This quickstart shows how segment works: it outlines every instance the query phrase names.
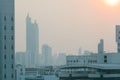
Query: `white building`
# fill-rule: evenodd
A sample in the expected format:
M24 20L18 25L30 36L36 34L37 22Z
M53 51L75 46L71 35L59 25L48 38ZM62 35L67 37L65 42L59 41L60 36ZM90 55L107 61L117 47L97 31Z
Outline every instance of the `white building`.
M67 56L66 59L67 65L83 65L96 64L120 64L120 54L116 53L105 53L103 54L94 54L88 55L74 56L75 55Z
M100 79L105 80L119 80L120 78L120 54L118 53L104 53L100 54L96 54L86 55L76 56L72 55L74 56L70 55L72 56L67 56L66 60L67 64L63 66L62 65L59 72L59 76L60 80L64 80L68 79L67 80L71 79L76 80L102 80Z
M14 0L0 0L0 80L15 80L14 73L15 69L14 71L14 55L15 51L14 46L15 45L14 42L14 25L15 27L14 23L15 19L14 21Z

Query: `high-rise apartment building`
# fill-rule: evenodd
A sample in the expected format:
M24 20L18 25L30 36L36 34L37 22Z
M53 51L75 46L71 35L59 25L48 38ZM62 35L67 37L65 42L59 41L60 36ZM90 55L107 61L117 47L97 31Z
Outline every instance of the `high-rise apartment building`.
M32 67L37 66L38 62L37 63L38 58L37 58L39 51L39 34L38 25L36 21L33 23L32 22L30 16L29 18L29 14L26 19L26 50L29 55L30 53L31 59L30 58L31 62L30 60L31 64L30 62L31 66L34 66Z
M14 55L15 51L14 44L15 46L14 39L14 20L15 22L14 17L14 0L0 0L0 80L15 80L15 75L14 77L15 73L14 75L15 70L13 69L15 69L14 66Z

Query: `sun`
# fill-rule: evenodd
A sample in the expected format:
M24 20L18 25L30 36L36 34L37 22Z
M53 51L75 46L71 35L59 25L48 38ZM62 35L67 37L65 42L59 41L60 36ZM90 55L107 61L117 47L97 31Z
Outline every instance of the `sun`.
M106 4L110 5L111 6L115 6L119 4L120 2L120 0L104 0Z

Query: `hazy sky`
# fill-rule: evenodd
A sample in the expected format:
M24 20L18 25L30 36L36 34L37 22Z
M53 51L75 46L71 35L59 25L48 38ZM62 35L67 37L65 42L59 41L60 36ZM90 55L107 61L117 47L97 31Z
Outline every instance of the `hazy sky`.
M95 52L97 51L97 45L99 41L101 38L104 39L105 43L105 51L108 52L114 52L116 51L115 32L115 26L116 24L120 24L120 4L117 6L115 6L113 7L104 3L103 0L16 0L15 6L16 8L16 51L25 51L26 47L26 32L25 19L28 13L32 17L32 21L37 20L37 21L39 25L39 32L40 42L39 40L40 46L40 53L41 51L41 47L43 44L47 44L51 46L53 49L53 53L66 52L64 53L71 54L75 54L78 52L78 48L81 47L82 47L83 50L87 50Z

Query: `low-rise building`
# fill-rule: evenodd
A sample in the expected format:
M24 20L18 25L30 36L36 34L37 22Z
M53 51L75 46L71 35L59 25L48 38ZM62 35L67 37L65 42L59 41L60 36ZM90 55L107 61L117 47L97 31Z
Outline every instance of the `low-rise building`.
M16 76L15 77L16 79L14 80L25 80L25 67L20 64L18 64L17 66L16 64L15 72Z
M66 57L67 66L68 65L82 65L95 64L120 64L120 54L116 53L109 53L99 54L95 53L97 54L85 55L78 56L74 55L70 55Z

